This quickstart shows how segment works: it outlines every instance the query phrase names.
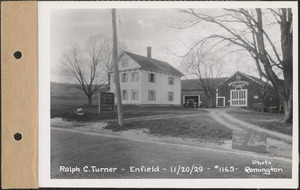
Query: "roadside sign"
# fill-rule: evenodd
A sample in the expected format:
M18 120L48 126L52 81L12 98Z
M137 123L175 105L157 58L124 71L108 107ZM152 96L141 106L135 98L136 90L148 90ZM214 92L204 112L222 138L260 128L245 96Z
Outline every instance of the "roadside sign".
M114 111L115 103L114 93L110 92L100 92L99 95L100 99L99 97L99 103L98 101L99 107L99 114L100 112L101 111Z
M232 148L234 149L250 151L252 152L265 153L267 152L267 137L265 133L259 132L252 130L246 130L244 131L233 131L232 140Z

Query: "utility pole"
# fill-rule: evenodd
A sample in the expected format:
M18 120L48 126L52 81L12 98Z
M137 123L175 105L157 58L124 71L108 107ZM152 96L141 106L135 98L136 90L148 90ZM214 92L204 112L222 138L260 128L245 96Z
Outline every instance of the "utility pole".
M116 9L112 9L112 18L113 36L113 59L115 78L115 82L116 94L117 104L118 120L119 126L122 126L123 124L123 110L122 105L121 92L119 75L118 60L117 55L118 57L117 46L117 36L116 17Z

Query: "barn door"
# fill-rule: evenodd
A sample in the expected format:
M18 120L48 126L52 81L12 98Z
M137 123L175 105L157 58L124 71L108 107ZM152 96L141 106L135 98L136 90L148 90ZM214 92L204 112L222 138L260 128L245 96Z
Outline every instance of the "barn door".
M231 90L230 93L230 100L231 98L230 105L233 106L247 106L247 89L242 89L240 90Z
M217 107L225 107L225 97L217 97Z

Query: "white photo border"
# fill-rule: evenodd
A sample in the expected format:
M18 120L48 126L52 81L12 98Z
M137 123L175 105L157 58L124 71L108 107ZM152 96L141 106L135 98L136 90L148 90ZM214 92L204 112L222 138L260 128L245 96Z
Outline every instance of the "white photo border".
M252 1L246 2L235 2L231 1L223 2L218 1L214 2L206 1L202 2L172 1L159 1L155 2L151 1L114 2L110 1L83 1L79 2L65 1L56 2L44 1L38 1L38 11L39 55L39 187L98 187L131 188L298 188L298 165L299 161L298 146L298 128L299 124L298 117L298 2L286 1L280 2L276 1L256 2ZM50 11L53 9L77 9L132 8L191 8L189 7L206 8L238 8L242 7L253 8L261 7L262 8L293 8L293 45L293 57L294 61L293 70L293 95L294 99L293 110L293 145L292 162L293 166L291 179L202 179L51 179L50 176Z

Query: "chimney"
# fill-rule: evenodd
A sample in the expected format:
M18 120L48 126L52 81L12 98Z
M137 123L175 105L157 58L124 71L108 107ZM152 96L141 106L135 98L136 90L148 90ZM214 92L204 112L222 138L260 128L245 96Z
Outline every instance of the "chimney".
M150 58L151 58L151 47L147 47L147 57Z

